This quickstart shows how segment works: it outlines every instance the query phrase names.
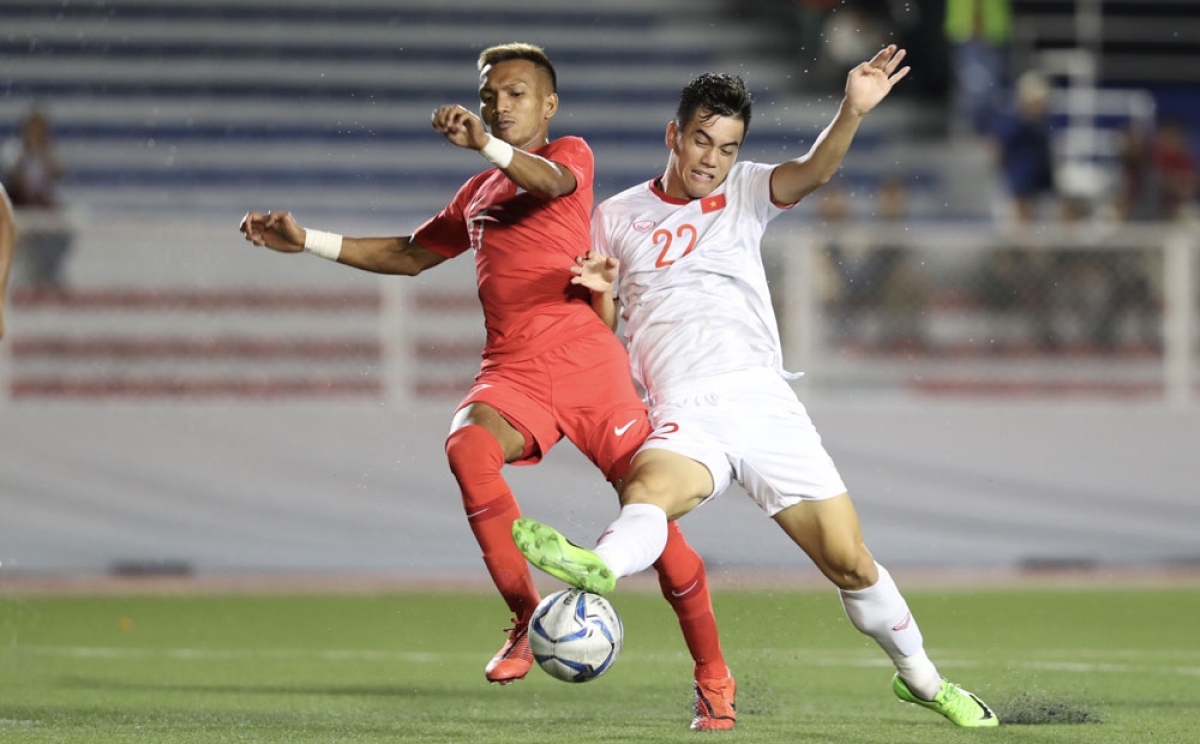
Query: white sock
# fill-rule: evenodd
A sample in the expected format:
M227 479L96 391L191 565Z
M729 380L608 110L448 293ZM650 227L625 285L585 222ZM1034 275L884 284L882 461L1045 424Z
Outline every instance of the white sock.
M599 539L595 551L605 562L618 578L635 574L649 567L658 559L665 547L668 533L666 513L659 507L649 504L630 504L623 507L617 519L613 521Z
M875 639L892 660L900 676L913 692L924 699L930 700L940 691L941 679L936 668L928 658L923 648L923 637L904 599L887 570L876 562L879 579L873 586L857 591L840 590L843 607L852 624L861 632Z

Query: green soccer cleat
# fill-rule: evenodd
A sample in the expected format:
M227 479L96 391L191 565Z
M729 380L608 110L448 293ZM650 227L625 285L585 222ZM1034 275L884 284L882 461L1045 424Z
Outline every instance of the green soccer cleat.
M915 695L897 673L893 680L893 692L903 701L916 704L934 711L940 714L956 725L963 727L994 727L999 725L999 719L987 705L975 695L948 681L943 679L940 691L932 701L923 700Z
M520 518L513 522L512 533L516 546L534 566L574 587L598 594L607 595L615 588L616 578L604 562L596 553L573 544L555 529L532 519Z

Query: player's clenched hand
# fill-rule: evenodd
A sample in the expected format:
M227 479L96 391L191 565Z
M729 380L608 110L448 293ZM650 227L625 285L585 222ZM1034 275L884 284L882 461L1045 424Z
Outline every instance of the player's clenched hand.
M481 120L478 116L461 106L455 105L445 105L436 109L433 113L431 121L434 129L445 136L450 142L458 146L479 150L488 142L488 135Z
M570 267L574 275L571 280L572 284L581 285L594 292L608 292L618 277L619 269L619 260L613 257L604 257L593 250L585 257L577 257L575 266Z
M306 231L298 225L292 215L287 212L269 211L265 213L249 212L244 216L239 228L246 240L258 246L264 246L280 252L289 253L299 252L303 250L306 235Z

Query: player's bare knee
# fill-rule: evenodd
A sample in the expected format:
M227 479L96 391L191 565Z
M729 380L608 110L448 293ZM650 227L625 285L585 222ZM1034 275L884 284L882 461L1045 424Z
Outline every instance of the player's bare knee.
M637 504L650 504L662 509L669 519L675 519L694 508L693 500L675 484L666 479L651 477L635 478L626 484L621 494L622 505Z
M664 450L652 449L637 455L621 492L621 502L625 505L636 503L652 504L661 508L666 512L669 519L676 519L688 513L710 495L713 489L712 477L705 466L689 458Z

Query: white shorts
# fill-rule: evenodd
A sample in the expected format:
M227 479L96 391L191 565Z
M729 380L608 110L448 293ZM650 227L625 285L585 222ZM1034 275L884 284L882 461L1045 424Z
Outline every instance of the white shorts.
M821 500L838 496L847 490L806 411L786 380L773 370L758 368L712 377L676 387L652 400L650 419L653 430L639 451L659 448L681 454L708 467L716 486L708 498L721 494L735 479L770 517L804 500Z

